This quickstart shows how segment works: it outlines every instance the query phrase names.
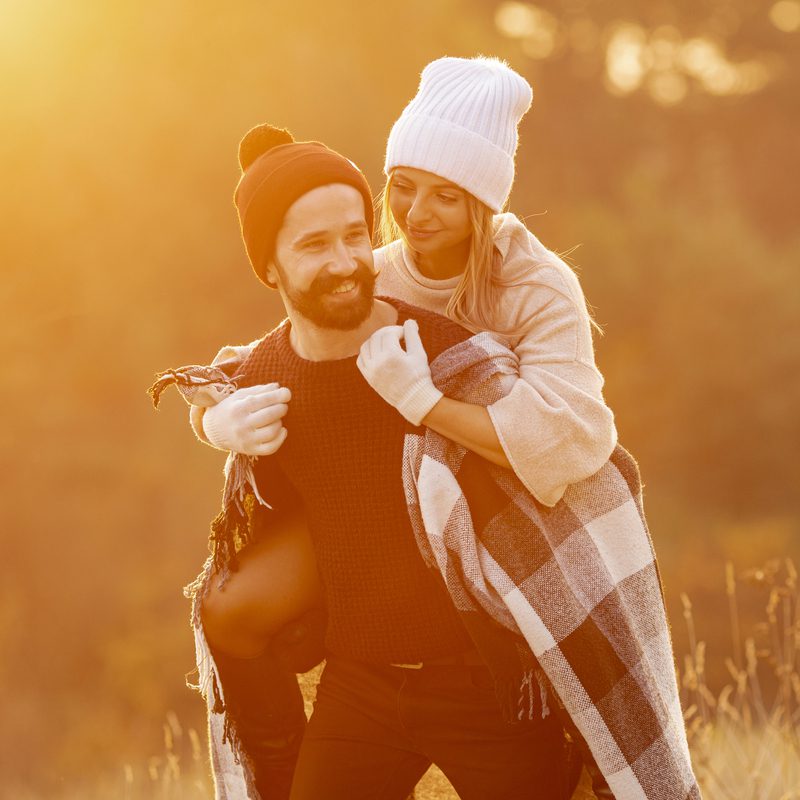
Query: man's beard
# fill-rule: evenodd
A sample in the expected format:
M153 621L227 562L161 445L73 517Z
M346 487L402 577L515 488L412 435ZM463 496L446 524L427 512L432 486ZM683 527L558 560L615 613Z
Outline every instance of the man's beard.
M320 328L340 330L352 330L360 326L369 316L372 309L374 300L373 296L376 277L364 263L359 262L355 271L346 277L324 274L317 276L307 290L301 291L295 289L280 265L276 264L282 283L287 302L301 315ZM330 293L344 283L352 280L356 282L357 293L353 299L347 303L330 298Z

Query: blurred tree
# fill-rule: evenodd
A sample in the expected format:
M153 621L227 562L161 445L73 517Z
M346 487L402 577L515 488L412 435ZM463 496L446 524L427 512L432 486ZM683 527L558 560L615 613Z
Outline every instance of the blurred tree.
M57 796L58 786L159 750L164 709L198 724L202 704L182 688L182 676L192 665L192 645L181 588L204 558L207 523L218 503L220 455L193 443L180 402L168 397L155 417L143 392L156 369L209 358L222 341L247 341L272 326L282 315L278 298L254 283L240 243L230 196L238 176L236 146L243 131L263 119L287 126L299 137L322 139L361 163L376 189L380 186L384 139L396 115L414 92L422 66L437 56L488 53L506 57L533 82L535 100L524 124L512 205L549 246L562 251L581 244L571 257L608 336L598 341L600 361L625 444L640 457L669 592L707 588L706 607L722 591L722 558L755 558L798 548L797 458L800 344L794 334L798 304L797 171L797 32L775 23L774 6L732 1L591 4L577 0L531 4L457 0L396 5L246 0L232 10L207 0L110 4L12 1L4 4L0 40L5 102L0 104L4 281L0 287L6 367L0 375L5 424L0 427L0 464L5 478L3 549L7 571L0 597L4 725L0 741L7 763L0 797ZM708 91L716 85L739 86L736 92Z

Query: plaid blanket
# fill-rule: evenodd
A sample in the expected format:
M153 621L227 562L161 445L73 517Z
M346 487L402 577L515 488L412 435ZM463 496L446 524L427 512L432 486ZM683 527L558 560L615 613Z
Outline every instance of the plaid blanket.
M481 481L475 479L473 455L428 428L415 428L406 434L403 479L411 517L422 556L441 571L455 605L479 645L476 619L488 617L518 640L523 637L565 709L584 738L616 800L685 800L701 798L691 764L679 699L671 641L653 548L643 513L640 478L635 460L619 446L605 466L591 477L568 488L562 500L550 509L538 503L511 471L489 465L490 482L486 480L486 462L482 462ZM484 332L442 353L430 366L435 384L449 397L487 406L505 394L518 371L517 356Z

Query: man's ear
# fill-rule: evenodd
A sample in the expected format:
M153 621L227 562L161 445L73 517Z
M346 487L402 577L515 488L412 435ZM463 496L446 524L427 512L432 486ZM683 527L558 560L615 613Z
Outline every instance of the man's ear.
M277 271L273 262L269 262L266 267L264 281L270 289L277 290L278 285L277 278Z

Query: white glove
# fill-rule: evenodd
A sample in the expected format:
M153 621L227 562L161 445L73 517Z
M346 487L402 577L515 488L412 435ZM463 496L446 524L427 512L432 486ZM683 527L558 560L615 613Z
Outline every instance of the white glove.
M278 450L288 434L281 421L287 412L291 394L290 390L275 383L239 389L213 406L207 409L202 420L203 431L211 444L218 448L252 456L270 455Z
M402 416L414 425L419 425L443 395L433 384L427 355L419 336L417 321L409 319L401 326L387 326L376 331L361 347L357 365L367 382L384 400L398 410ZM400 346L401 339L405 340L405 350Z

